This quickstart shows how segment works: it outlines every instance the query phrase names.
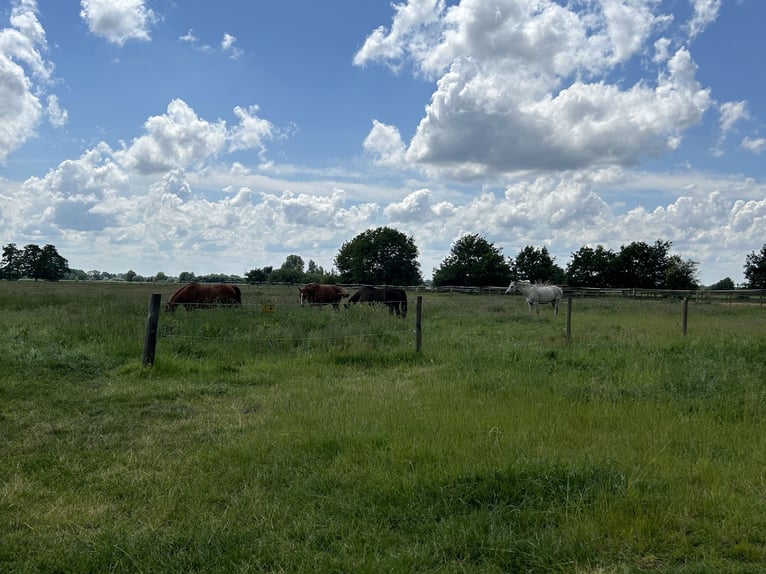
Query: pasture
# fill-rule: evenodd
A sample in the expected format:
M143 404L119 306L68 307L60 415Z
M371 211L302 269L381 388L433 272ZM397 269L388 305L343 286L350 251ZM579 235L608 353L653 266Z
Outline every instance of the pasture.
M162 292L164 304L175 287L117 283L0 283L0 572L569 572L764 572L766 557L766 306L690 302L687 337L681 337L681 303L675 300L577 299L573 305L571 343L564 337L565 313L531 315L520 296L423 293L423 347L414 352L415 292L409 291L411 311L403 321L382 308L300 308L296 287L242 286L242 307L161 314L155 367L143 369L141 357L149 293Z

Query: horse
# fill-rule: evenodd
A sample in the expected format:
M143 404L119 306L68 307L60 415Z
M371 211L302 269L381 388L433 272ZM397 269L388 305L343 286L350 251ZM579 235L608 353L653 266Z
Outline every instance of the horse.
M299 288L300 302L302 307L307 302L311 305L316 305L331 304L336 311L338 311L340 303L343 298L349 295L342 287L332 284L321 284L313 282L306 284L303 288Z
M514 290L518 290L524 297L531 313L534 307L538 315L539 313L539 303L551 303L554 311L554 317L557 316L559 303L563 297L563 292L561 288L555 285L541 284L533 284L526 282L511 282L504 294L512 293Z
M236 285L222 284L209 284L189 283L176 291L171 297L166 306L166 311L174 312L179 305L182 305L189 311L195 308L201 308L210 307L216 305L241 305L241 291Z
M386 286L381 288L370 286L363 286L350 297L346 306L360 302L366 302L372 304L378 302L382 302L389 308L389 312L405 318L407 313L407 297L405 291L399 288Z

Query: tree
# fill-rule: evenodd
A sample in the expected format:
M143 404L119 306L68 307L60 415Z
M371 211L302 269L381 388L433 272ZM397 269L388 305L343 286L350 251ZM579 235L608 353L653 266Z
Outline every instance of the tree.
M247 272L245 276L247 283L252 284L258 283L262 283L268 281L270 276L273 271L273 267L269 266L262 268L255 268Z
M622 246L615 260L615 287L657 289L665 286L667 261L671 242L657 240L653 246L643 242L633 242L626 246Z
M664 287L668 289L686 290L699 288L699 283L697 277L697 269L698 263L691 260L683 260L679 255L672 255L666 259L665 272Z
M22 276L22 261L23 252L17 248L15 243L11 243L3 247L2 258L0 262L0 279L17 280Z
M617 255L599 244L595 249L584 246L572 254L572 258L566 269L566 280L568 285L575 287L611 287L614 263Z
M180 283L187 283L194 282L196 278L195 274L193 272L185 271L184 271L179 274L178 279Z
M520 251L515 260L511 259L510 264L512 278L516 280L523 280L531 282L540 282L563 283L565 280L565 274L563 269L555 264L555 258L551 258L545 245L540 250L531 246L527 246Z
M334 262L342 282L353 283L402 285L414 285L423 283L417 259L418 250L412 237L408 237L397 230L387 227L380 227L362 232L349 242L344 243L335 258Z
M25 247L21 257L21 265L20 269L22 274L37 281L38 280L59 281L69 272L68 261L59 254L53 245L47 244L42 248L34 244L30 244Z
M744 270L744 274L746 281L748 288L761 289L766 288L766 244L764 244L759 253L753 252L747 255Z
M709 286L709 289L714 290L734 290L735 286L734 281L729 277L725 277L719 281Z
M303 281L304 277L304 261L299 255L288 255L285 261L279 269L272 272L270 276L270 281L280 283L298 283Z
M478 286L506 285L510 280L510 268L499 249L478 234L465 235L453 243L450 253L438 268L433 271L433 285Z

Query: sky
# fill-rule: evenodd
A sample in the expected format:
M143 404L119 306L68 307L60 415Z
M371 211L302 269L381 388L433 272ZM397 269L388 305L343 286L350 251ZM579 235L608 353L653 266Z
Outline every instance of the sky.
M671 253L697 262L702 285L728 277L741 284L746 256L766 244L766 77L760 67L766 48L766 3L761 0L406 0L281 0L277 2L182 0L0 0L0 245L53 244L72 268L144 275L191 273L243 275L253 268L280 267L291 254L330 270L341 246L366 230L388 225L414 240L425 280L443 263L455 241L466 234L479 234L511 258L527 246L545 247L563 269L580 247L601 245L614 251L632 242L671 241Z

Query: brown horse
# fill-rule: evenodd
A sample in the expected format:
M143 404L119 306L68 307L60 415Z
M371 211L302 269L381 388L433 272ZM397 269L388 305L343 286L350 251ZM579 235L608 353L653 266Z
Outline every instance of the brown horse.
M330 284L309 283L302 288L299 288L301 306L308 302L311 305L320 305L331 304L337 312L342 298L347 297L348 293L341 287L337 285Z
M181 304L189 311L195 308L199 308L210 307L216 305L241 305L241 292L238 286L226 284L209 284L189 283L176 291L171 297L166 306L166 310L172 312Z
M377 302L381 302L388 306L390 313L396 313L397 316L406 317L407 311L407 297L405 291L399 288L386 286L381 288L370 286L364 286L351 296L348 303L366 302L372 304Z

